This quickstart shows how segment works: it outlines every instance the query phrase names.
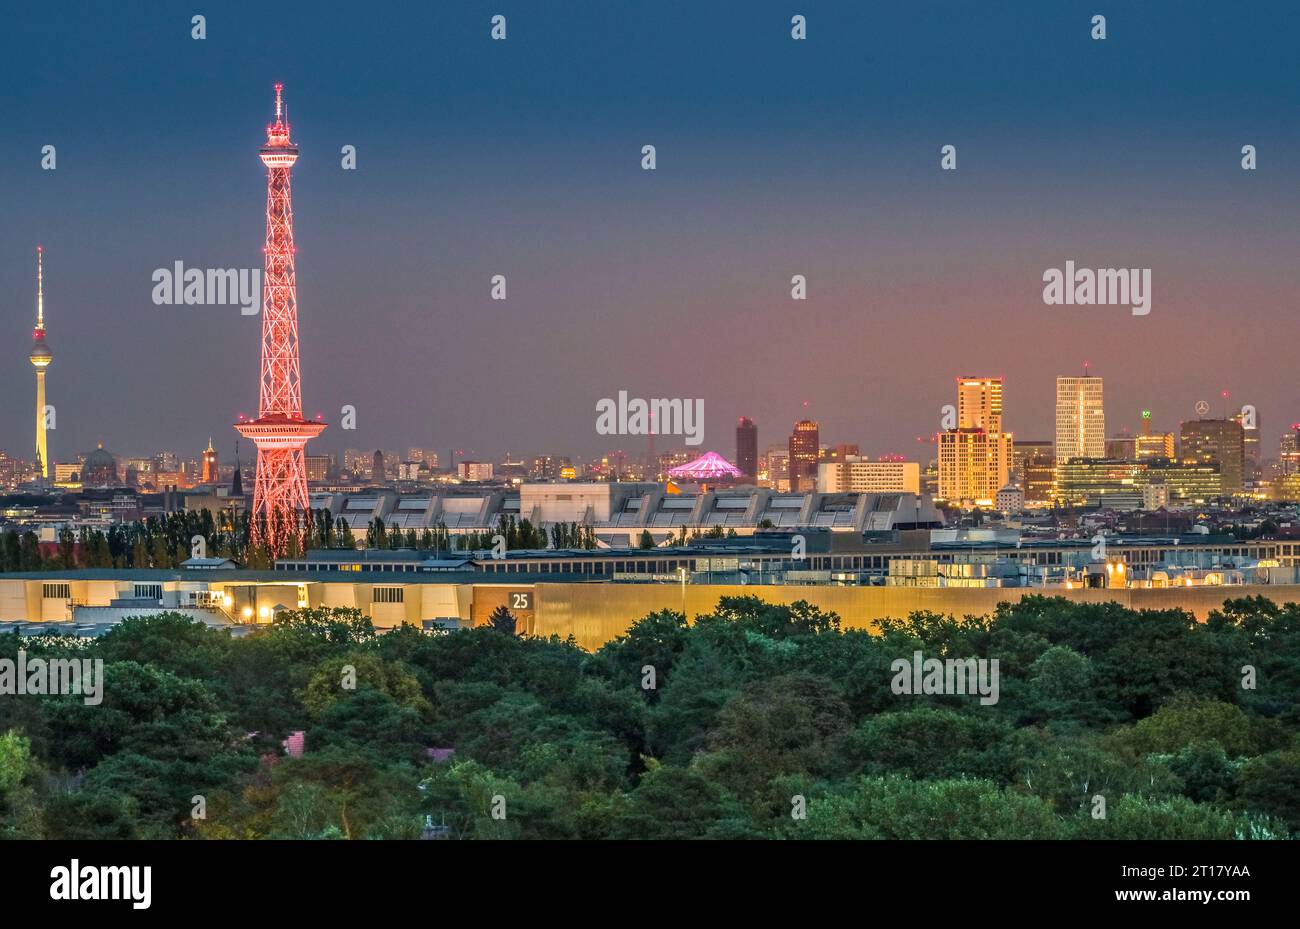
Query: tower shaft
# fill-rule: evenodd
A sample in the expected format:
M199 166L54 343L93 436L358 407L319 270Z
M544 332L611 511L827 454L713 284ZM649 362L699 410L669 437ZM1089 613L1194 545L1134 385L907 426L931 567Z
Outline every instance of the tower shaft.
M298 157L298 147L291 142L289 124L283 120L282 85L276 85L276 121L267 128L267 142L259 153L268 170L262 313L261 363L258 419L237 424L235 429L252 440L258 450L252 519L252 544L265 543L273 558L282 554L295 537L301 543L308 502L304 445L324 430L323 423L303 420L302 409L291 184L291 170Z
M45 423L45 409L46 405L45 390L45 371L37 368L36 375L36 403L35 414L37 467L39 476L48 479L50 475L50 470Z

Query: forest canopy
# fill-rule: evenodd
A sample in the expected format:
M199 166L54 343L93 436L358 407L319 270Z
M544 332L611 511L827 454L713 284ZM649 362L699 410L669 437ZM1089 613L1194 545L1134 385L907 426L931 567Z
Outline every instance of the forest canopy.
M37 656L102 659L103 702L92 707L76 697L0 695L0 836L19 838L1285 838L1300 832L1300 607L1255 598L1230 601L1204 623L1179 610L1135 612L1120 605L1031 596L982 618L920 613L883 623L876 634L841 628L839 618L801 602L788 606L730 597L690 622L671 610L651 614L593 654L566 640L519 636L508 613L474 629L429 634L409 626L381 634L356 610L308 609L281 613L275 623L240 638L174 614L127 620L97 639L0 635L0 659ZM919 652L940 658L997 660L1001 680L996 704L967 695L894 692L892 663Z

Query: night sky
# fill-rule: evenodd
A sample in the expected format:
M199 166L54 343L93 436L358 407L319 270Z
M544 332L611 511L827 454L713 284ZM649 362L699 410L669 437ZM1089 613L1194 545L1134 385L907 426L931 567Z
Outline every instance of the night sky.
M731 455L740 414L758 422L760 448L783 441L802 414L821 420L823 442L860 442L864 452L918 454L915 435L934 432L958 374L1006 376L1006 427L1025 439L1052 438L1053 377L1091 368L1106 379L1107 429L1138 428L1141 409L1152 409L1156 428L1175 429L1200 399L1257 405L1268 455L1285 425L1300 418L1293 363L1300 284L1300 72L1295 68L1300 6L1293 2L770 2L205 3L11 3L0 27L0 303L3 307L0 448L31 458L34 376L26 359L35 311L34 246L45 245L50 400L59 410L51 457L64 462L102 442L117 454L198 453L210 435L228 460L238 414L256 412L260 318L229 307L154 306L150 274L179 260L193 267L261 267L266 177L257 155L281 80L301 158L293 173L305 409L333 425L312 449L454 447L480 456L644 450L644 438L607 439L595 433L595 401L627 389L633 396L705 399L704 446ZM1044 306L1042 272L1070 259L1082 267L1151 267L1152 313L1136 318L1125 307ZM808 275L809 300L790 300L790 277ZM489 39L491 14L508 16L508 40ZM791 14L808 16L808 40L790 39ZM508 301L490 300L492 275L508 276ZM939 170L942 145L957 145L958 170ZM641 171L641 145L657 145L658 170ZM357 407L357 431L339 430L341 405ZM190 39L192 13L207 15L207 40ZM359 170L342 171L340 147L356 145ZM1259 170L1241 170L1242 145L1258 147ZM1108 39L1090 39L1092 14L1107 15ZM57 146L57 170L40 170L41 147Z

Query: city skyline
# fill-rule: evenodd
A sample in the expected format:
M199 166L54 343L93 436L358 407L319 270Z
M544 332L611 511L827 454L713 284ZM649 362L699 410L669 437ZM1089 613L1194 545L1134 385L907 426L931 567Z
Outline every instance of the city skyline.
M46 296L59 320L59 359L48 388L59 415L50 457L65 461L101 442L119 454L201 450L212 433L223 462L234 456L224 424L255 411L248 346L259 322L233 307L153 306L150 273L179 261L199 267L259 267L249 123L272 79L291 82L304 131L298 194L309 416L336 427L312 451L421 445L474 449L474 455L642 453L636 437L610 442L594 432L595 402L618 391L705 399L704 446L729 454L736 419L751 416L767 448L804 415L819 421L822 435L880 453L915 454L915 435L935 432L952 374L973 370L1006 377L1009 430L1033 438L1051 437L1050 382L1089 361L1109 382L1112 424L1136 431L1140 409L1171 430L1225 390L1260 409L1266 451L1297 414L1276 373L1288 361L1286 340L1265 337L1289 321L1300 169L1283 81L1284 55L1228 39L1248 28L1204 6L1195 16L1131 10L1106 43L1091 43L1070 10L975 11L952 5L922 21L891 11L846 11L812 29L807 49L788 41L785 10L771 3L738 28L723 11L690 9L689 29L661 15L617 22L633 39L611 47L612 13L580 3L572 17L522 17L490 66L460 33L485 33L477 10L414 12L385 74L336 74L326 63L343 51L360 57L393 37L301 14L304 40L286 48L262 38L233 47L220 35L249 25L258 7L234 4L204 43L155 13L98 10L49 30L39 9L13 30L7 50L41 88L18 93L0 156L0 187L13 210L0 235L0 288L10 295L9 345L30 329L30 249L40 240L51 264ZM1137 318L1121 307L1045 307L1040 275L1073 258L1088 266L1145 264L1153 269L1153 312ZM131 39L141 58L131 70L77 60L91 34ZM771 63L759 87L700 79L719 63L760 53ZM28 458L30 401L0 412L0 448ZM31 370L15 353L0 369L0 390L30 398ZM1122 96L1092 63L1132 55ZM1258 16L1279 31L1300 20L1297 11L1266 3ZM847 34L889 34L863 64ZM571 54L541 83L534 81L556 40ZM674 334L653 352L628 349L646 331ZM957 145L958 171L939 170L939 147ZM1241 171L1239 149L1259 146L1260 170ZM658 170L640 170L641 145L657 144ZM791 275L807 275L808 300L790 301ZM491 301L490 279L507 275L509 300ZM337 429L344 404L357 408L356 432ZM788 115L787 131L768 132L771 105ZM356 145L358 170L340 169L341 146ZM58 168L40 170L41 146L57 146ZM422 42L446 52L430 77ZM1046 53L1028 40L1043 34L1063 37ZM729 357L745 358L754 376L738 378ZM317 49L312 30L330 30L335 45ZM165 138L169 158L139 157ZM598 93L586 88L593 68L606 80ZM975 67L1002 53L1005 71ZM720 49L698 43L737 30ZM1195 111L1195 137L1178 121Z

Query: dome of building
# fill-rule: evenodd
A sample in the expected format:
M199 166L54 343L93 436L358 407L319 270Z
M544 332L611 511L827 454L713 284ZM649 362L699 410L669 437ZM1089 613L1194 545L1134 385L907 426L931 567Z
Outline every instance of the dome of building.
M86 456L81 472L83 486L103 486L113 484L118 480L116 459L111 453L104 449L101 442L96 449Z

